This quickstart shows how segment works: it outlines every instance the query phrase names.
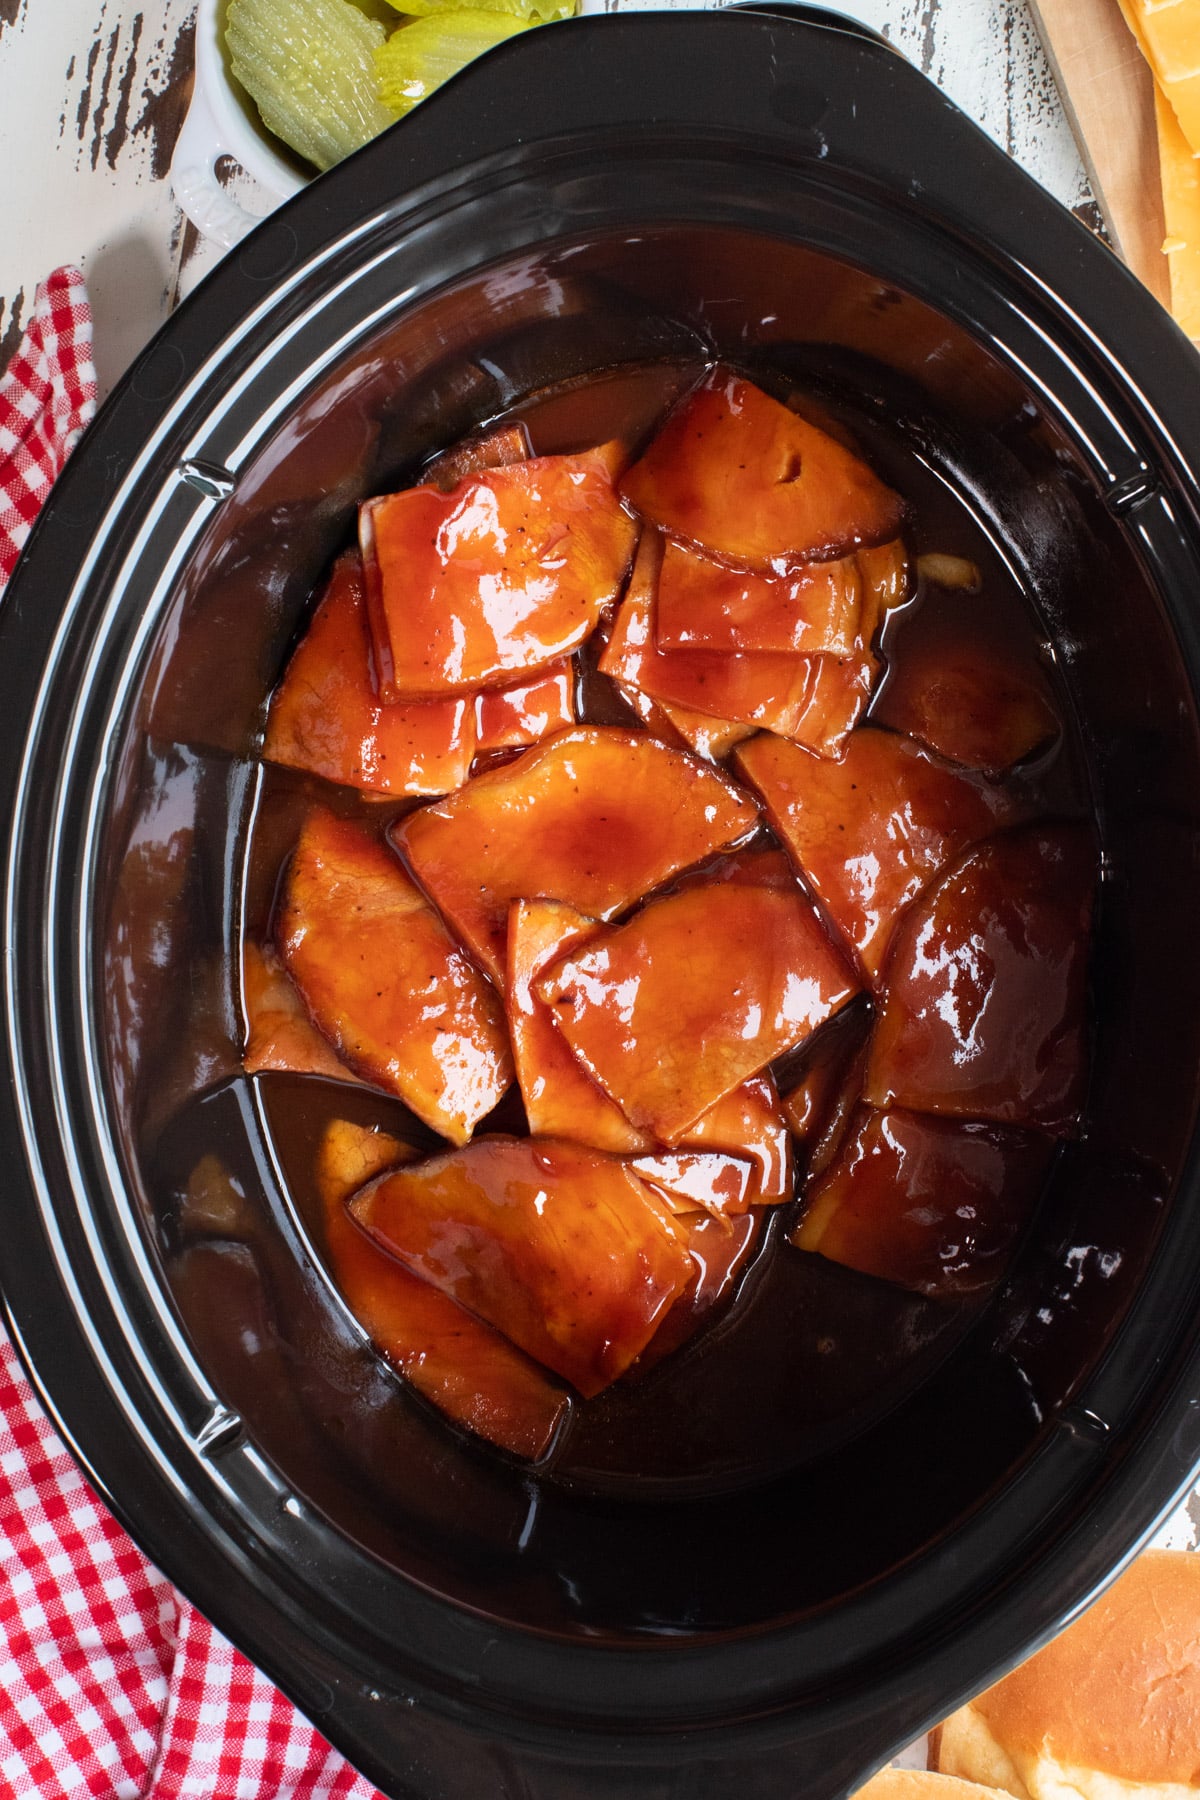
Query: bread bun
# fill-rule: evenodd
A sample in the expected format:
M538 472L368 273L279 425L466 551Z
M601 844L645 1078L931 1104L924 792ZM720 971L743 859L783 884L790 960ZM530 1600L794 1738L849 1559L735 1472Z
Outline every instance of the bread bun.
M999 1800L994 1790L943 1774L910 1769L887 1768L881 1771L853 1796L853 1800Z
M1144 1553L1081 1618L1015 1671L948 1719L934 1736L930 1756L937 1769L1000 1789L1020 1800L1181 1800L1200 1792L1200 1554L1161 1551Z

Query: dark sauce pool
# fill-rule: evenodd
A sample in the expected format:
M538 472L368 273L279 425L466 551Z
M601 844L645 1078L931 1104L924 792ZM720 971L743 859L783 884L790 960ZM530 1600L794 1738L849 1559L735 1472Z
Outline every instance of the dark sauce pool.
M704 1497L757 1486L789 1470L855 1456L854 1439L893 1418L893 1455L905 1455L913 1398L928 1388L932 1421L940 1379L976 1379L1002 1449L1007 1417L1016 1443L1028 1421L1009 1377L979 1367L972 1376L947 1377L947 1358L967 1337L986 1301L933 1302L788 1246L799 1202L768 1209L750 1255L734 1277L709 1281L704 1322L682 1346L586 1403L577 1399L537 1472L517 1466L444 1420L374 1355L337 1295L325 1265L313 1164L324 1125L336 1117L377 1125L428 1153L440 1144L397 1100L310 1077L230 1074L207 1094L154 1124L150 1154L157 1192L170 1198L163 1224L172 1287L205 1363L270 1454L273 1443L306 1470L306 1492L387 1557L389 1508L400 1522L417 1514L436 1555L461 1559L473 1528L520 1548L555 1506L598 1508L597 1559L609 1528L634 1556L617 1527L623 1509L672 1498L682 1503L681 1542L702 1529ZM1050 681L1065 731L1044 759L1009 776L1039 815L1088 815L1086 762L1044 627L1001 550L964 498L876 408L856 404L809 374L799 407L853 437L875 469L911 503L906 539L914 558L932 551L970 558L983 575L977 595L919 586L911 602L888 618L881 646L888 663L961 630L962 616L1013 659L1039 665ZM370 800L281 767L262 765L248 775L241 834L201 852L224 862L210 884L227 914L230 964L211 978L227 992L238 940L269 937L280 876L305 812L314 799L383 833L412 803ZM673 399L700 377L701 365L671 361L620 368L534 396L505 416L525 423L535 455L573 451L617 435L644 442ZM580 717L598 723L637 723L587 648L580 659ZM515 1087L478 1131L527 1129ZM796 382L767 367L745 371L780 398L796 398ZM729 1594L722 1619L737 1616L755 1597ZM842 1565L829 1569L830 1592L848 1579ZM804 1058L792 1056L782 1074L793 1079ZM464 1455L475 1472L469 1484L458 1473ZM358 1494L347 1512L346 1479ZM957 1477L971 1493L969 1465Z

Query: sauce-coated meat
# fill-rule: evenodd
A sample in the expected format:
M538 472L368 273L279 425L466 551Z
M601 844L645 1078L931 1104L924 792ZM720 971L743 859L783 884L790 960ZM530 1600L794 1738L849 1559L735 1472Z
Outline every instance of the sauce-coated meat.
M377 680L382 698L433 697L511 681L518 674L543 668L582 644L623 582L637 537L634 521L619 505L612 484L613 456L597 449L577 456L532 459L472 475L449 494L428 485L366 503L361 512L360 534L366 572Z
M990 1285L1000 1274L1037 1199L1055 1147L1049 1138L990 1125L940 1120L896 1110L882 1112L861 1108L831 1168L812 1188L792 1242L855 1269L938 1298L968 1295Z
M933 876L968 845L1014 817L1018 806L1009 793L938 764L903 736L866 727L852 734L841 761L820 760L792 745L764 734L738 750L735 759L741 772L761 796L774 829L793 856L797 868L856 954L872 986L877 984L896 922Z
M361 558L349 551L334 565L325 594L272 699L263 753L268 760L313 773L333 782L384 796L431 796L453 791L466 780L477 748L475 710L470 695L384 705L378 697L373 679Z
M760 569L840 555L863 544L875 544L895 535L903 519L904 503L852 451L741 377L717 368L674 412L640 461L625 475L620 492L641 514L671 533L739 566Z
M866 655L836 656L777 653L732 654L707 650L661 650L655 638L655 600L662 549L662 541L647 532L640 545L628 591L619 609L599 667L605 674L662 704L747 726L759 726L802 743L822 754L835 754L867 704L875 671L873 660Z
M556 388L426 462L419 485L362 502L358 550L338 560L272 697L243 949L244 1058L259 1103L293 1087L306 1222L340 1293L381 1356L459 1427L583 1483L611 1467L684 1476L691 1437L741 1445L769 1418L767 1459L808 1455L803 1419L842 1431L842 1406L872 1408L1004 1274L1081 1108L1087 1071L1086 968L1098 849L1084 816L1070 713L1000 561L958 513L940 544L939 486L916 455L821 391L778 401L737 371L669 359L598 379Z
M621 1375L647 1344L663 1317L694 1276L686 1241L668 1209L623 1162L563 1140L493 1137L382 1177L354 1198L350 1211L360 1227L404 1265L484 1320L587 1395L593 1395Z
M668 542L663 554L656 599L656 641L660 650L708 650L729 654L751 652L848 655L855 649L862 608L862 588L854 557L806 565L784 576L766 576L721 565L684 546Z
M534 986L549 1002L564 1038L633 1124L674 1145L712 1105L813 1032L857 991L857 983L800 892L724 884L686 890L648 905L626 925L604 932L561 961Z
M504 768L478 776L459 795L411 814L394 829L393 840L422 884L485 970L503 980L509 905L514 899L535 897L562 901L589 916L606 920L680 870L746 837L758 823L757 808L726 776L640 734L611 728L581 726L554 736Z
M449 1417L510 1452L533 1461L545 1453L568 1406L568 1394L508 1340L380 1249L352 1220L346 1205L354 1193L386 1170L411 1162L416 1153L400 1139L336 1118L328 1124L317 1153L317 1186L322 1205L325 1245L334 1279L348 1307L388 1362Z
M885 997L871 1047L865 1094L872 1104L1042 1127L1051 1133L1071 1135L1078 1119L1085 1078L1085 983L1090 919L1098 870L1095 841L1089 829L1079 825L1043 825L1001 834L972 850L915 905L898 932L885 973Z
M343 1060L364 1077L400 1097L425 1123L455 1143L465 1142L480 1119L492 1109L512 1081L512 1061L499 998L454 941L436 913L387 849L360 827L315 807L306 819L286 877L276 932L281 954L313 1020Z

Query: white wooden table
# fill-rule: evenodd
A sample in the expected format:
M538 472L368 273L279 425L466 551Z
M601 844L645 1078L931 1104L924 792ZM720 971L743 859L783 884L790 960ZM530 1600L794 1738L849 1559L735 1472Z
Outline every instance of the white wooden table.
M166 171L190 90L193 0L0 0L0 353L0 366L14 345L40 279L63 261L80 264L87 276L95 320L97 369L102 393L107 391L179 299L212 264L220 252L199 240L172 203ZM1087 205L1086 177L1024 0L835 0L836 5L883 32L1067 206ZM655 0L593 0L626 11Z

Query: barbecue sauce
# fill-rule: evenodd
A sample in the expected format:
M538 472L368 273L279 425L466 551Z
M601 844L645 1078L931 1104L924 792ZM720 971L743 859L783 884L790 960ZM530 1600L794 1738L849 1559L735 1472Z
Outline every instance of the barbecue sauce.
M638 1500L654 1493L708 1495L755 1483L833 1452L891 1412L933 1375L973 1323L985 1296L932 1299L797 1250L787 1241L802 1208L799 1201L756 1211L732 1233L709 1220L694 1243L701 1277L629 1374L588 1401L571 1393L536 1475L561 1488ZM280 1173L289 1242L309 1267L285 1277L278 1244L269 1250L251 1198L221 1210L195 1172L211 1154L212 1101L185 1109L162 1135L158 1155L162 1181L177 1198L169 1234L190 1291L242 1269L238 1259L257 1255L268 1287L305 1286L308 1350L262 1360L265 1387L292 1380L286 1369L298 1353L312 1355L323 1317L333 1341L347 1343L346 1311L329 1278L329 1247L314 1167L323 1127L337 1118L371 1121L426 1157L443 1145L397 1101L327 1080L264 1073L254 1078L250 1109ZM980 592L968 596L918 582L910 601L888 616L878 646L889 668L901 666L910 642L929 661L977 628L1053 697L1062 729L1003 779L1023 817L1086 818L1089 804L1081 750L1043 629L1007 565L967 506L888 426L842 399L823 394L812 408L857 444L875 471L909 502L905 536L913 556L945 552L970 560L980 572ZM314 801L384 841L400 820L424 802L368 797L266 762L260 767L248 831L234 853L240 929L246 942L266 942L275 930L281 873ZM698 366L665 362L612 371L530 398L507 417L524 430L533 456L573 453L618 437L633 454L648 441L673 400L703 374ZM395 1448L377 1417L395 1383L371 1378L359 1391L343 1382L340 1439L353 1444L364 1474L385 1493L396 1476L381 1460ZM601 645L592 640L578 657L576 699L580 721L638 729L639 722L619 690L596 668ZM475 1132L522 1134L528 1129L518 1089L512 1088ZM781 1092L803 1077L807 1046L775 1070ZM260 1338L288 1339L286 1296L279 1292L275 1323L255 1325ZM324 1442L332 1428L326 1399L307 1415L305 1429ZM867 716L886 712L887 672ZM764 825L751 848L775 850L778 842ZM501 749L475 763L502 765L514 752ZM428 1429L457 1435L454 1424L435 1416ZM295 1414L295 1392L280 1401L280 1416ZM227 1177L238 1190L249 1186L244 1169ZM754 377L781 391L768 371Z

